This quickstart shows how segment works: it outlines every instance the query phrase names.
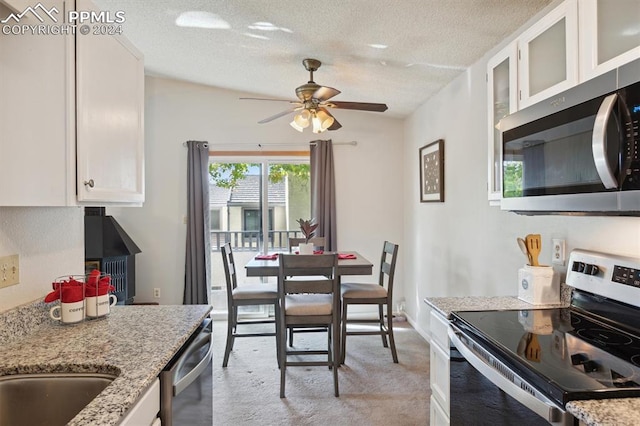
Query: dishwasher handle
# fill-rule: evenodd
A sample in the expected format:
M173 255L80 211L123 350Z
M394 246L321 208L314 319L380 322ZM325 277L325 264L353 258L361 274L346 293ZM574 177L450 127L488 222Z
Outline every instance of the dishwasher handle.
M201 375L211 361L213 356L213 348L211 322L206 321L201 331L189 345L175 362L171 368L163 372L164 376L170 378L171 392L173 396L177 396L193 382L197 378ZM178 378L185 364L192 355L200 351L204 346L208 346L207 352L199 362L187 373L183 375L180 379Z
M472 342L474 341L459 329L455 325L451 324L448 332L450 340L469 363L485 377L505 392L538 415L554 425L567 425L572 424L570 419L572 416L561 409L550 400L544 396L536 392L522 379L501 362L491 355L487 353L484 355L491 359L494 363L499 364L499 369L494 367L493 365L478 354L478 350L483 351L474 343L477 348L473 348L463 342L462 337ZM509 370L511 376L515 377L522 382L522 385L517 384L499 372ZM523 385L537 395L532 394L521 387Z

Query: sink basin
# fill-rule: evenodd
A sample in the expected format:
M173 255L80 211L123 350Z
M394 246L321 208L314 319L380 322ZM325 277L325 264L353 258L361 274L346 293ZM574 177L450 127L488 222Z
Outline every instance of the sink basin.
M65 425L115 379L114 375L95 373L56 373L48 374L40 373L38 374L28 374L0 376L0 425L20 426L25 425L33 426L38 425L48 426Z

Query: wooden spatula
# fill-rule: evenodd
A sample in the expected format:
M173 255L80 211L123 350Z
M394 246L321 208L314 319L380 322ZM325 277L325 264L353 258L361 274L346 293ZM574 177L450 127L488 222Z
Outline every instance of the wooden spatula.
M538 259L541 249L541 234L528 234L525 238L526 246L531 258L531 266L539 266Z

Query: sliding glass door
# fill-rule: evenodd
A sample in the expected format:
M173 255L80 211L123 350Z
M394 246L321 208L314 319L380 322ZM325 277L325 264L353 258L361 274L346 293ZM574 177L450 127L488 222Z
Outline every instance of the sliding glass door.
M224 272L220 250L221 245L229 242L234 254L239 286L266 282L267 278L245 277L244 265L259 253L288 251L288 237L300 236L296 218L310 218L310 190L308 157L301 159L231 158L217 157L210 160L210 190L212 265L212 298L214 310L218 312L226 311L226 289ZM244 310L245 315L264 315L268 313L253 307L254 311Z

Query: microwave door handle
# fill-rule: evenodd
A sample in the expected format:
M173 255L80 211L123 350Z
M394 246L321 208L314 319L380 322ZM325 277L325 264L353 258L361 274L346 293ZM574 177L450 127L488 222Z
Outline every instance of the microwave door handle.
M618 187L618 182L613 173L607 157L607 146L606 131L613 107L615 106L618 95L614 93L606 97L601 104L595 118L592 140L592 152L597 172L606 189L613 189Z

